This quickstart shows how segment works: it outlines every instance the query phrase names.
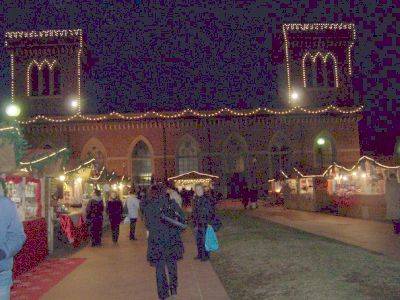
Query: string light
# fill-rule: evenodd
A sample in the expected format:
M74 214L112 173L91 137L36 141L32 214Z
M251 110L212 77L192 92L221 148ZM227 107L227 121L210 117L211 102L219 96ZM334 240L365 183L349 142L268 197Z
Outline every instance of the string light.
M104 165L98 177L92 177L89 179L96 181L98 181L101 177L105 169Z
M77 83L78 86L77 87L78 93L77 91L78 96L78 100L77 98L78 104L78 112L80 115L81 109L81 71L81 61L82 41L80 41L80 47L78 51L77 58L77 78L78 82Z
M302 67L303 83L304 87L307 87L307 82L306 69L305 62L307 57L311 57L310 58L315 65L317 57L320 56L322 59L324 64L326 65L328 57L331 57L334 63L334 72L335 82L335 86L337 89L339 85L338 80L338 72L337 61L334 55L330 52L325 53L325 55L322 53L318 51L313 55L312 56L310 52L306 52L302 60Z
M95 159L93 158L77 167L77 168L64 172L65 175L75 172L79 170L83 167L95 161Z
M330 112L334 112L344 114L353 114L361 112L363 109L363 105L352 109L343 109L333 105L330 105L323 108L313 109L308 109L298 106L283 110L265 108L258 108L248 111L238 111L228 108L223 108L214 112L202 112L190 109L186 109L176 113L163 113L152 111L140 114L123 114L116 112L112 112L107 115L102 115L95 117L86 116L79 113L69 117L64 117L55 118L39 115L31 119L23 121L17 121L21 124L25 125L38 122L39 121L44 121L56 123L63 123L76 120L93 121L97 122L100 121L116 119L129 120L137 120L154 117L156 118L171 119L179 118L185 116L190 116L208 118L217 117L223 115L227 115L244 117L253 116L259 114L287 115L299 112L303 112L309 114L320 114Z
M351 50L354 45L356 37L355 29L355 25L351 23L313 23L315 24L307 23L294 23L290 24L283 24L283 34L285 50L286 69L287 73L288 87L288 92L291 96L291 86L290 63L289 48L288 31L310 31L333 30L350 30L352 35L351 40L347 48L348 70L350 76L352 74L351 59ZM335 69L335 74L337 74L337 66ZM303 74L303 82L304 80L304 72ZM336 81L336 86L338 83Z
M46 59L42 60L44 61L39 62L34 59L35 60L32 60L28 66L26 76L27 95L27 96L31 96L30 75L31 69L33 65L36 65L37 66L39 71L41 71L44 66L46 65L49 67L50 71L52 71L56 63L56 61L54 58L51 62Z
M0 128L0 132L11 130L13 130L17 131L18 135L21 135L19 128L15 127L2 127L4 128Z
M55 30L33 31L21 31L7 32L5 33L5 37L9 39L14 39L33 38L37 38L58 37L79 36L79 38L82 34L82 30L80 29L70 29L68 30Z
M168 182L170 180L174 180L181 177L191 174L193 174L193 173L200 176L205 176L210 177L216 179L220 178L218 176L202 173L195 171L191 171L189 172L175 176L168 178ZM182 180L186 180L184 179L179 179ZM206 180L210 180L212 179L208 179ZM190 180L192 179L187 179Z
M67 150L67 148L63 148L59 150L52 153L48 155L32 161L28 162L20 162L20 165L30 165L35 164L42 161L46 160L57 155L58 154L63 152Z
M15 74L14 57L14 53L11 53L11 85L11 100L13 104L15 97Z

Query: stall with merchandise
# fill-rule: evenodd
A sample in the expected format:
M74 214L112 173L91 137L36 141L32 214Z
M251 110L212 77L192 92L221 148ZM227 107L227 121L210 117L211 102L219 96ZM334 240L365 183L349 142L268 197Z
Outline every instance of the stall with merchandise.
M219 177L218 176L202 173L196 171L192 171L187 173L168 178L168 181L172 183L176 189L177 188L180 192L183 189L189 190L194 189L195 185L200 184L207 188L212 188L215 181L219 179Z

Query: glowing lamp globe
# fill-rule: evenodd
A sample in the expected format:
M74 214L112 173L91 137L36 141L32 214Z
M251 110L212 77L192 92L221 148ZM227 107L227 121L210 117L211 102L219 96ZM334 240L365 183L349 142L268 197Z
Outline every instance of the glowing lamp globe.
M291 99L294 100L298 100L299 96L297 92L293 92L291 95Z
M10 117L18 117L20 115L21 111L20 107L17 105L13 103L10 103L6 108L6 114Z
M78 108L79 104L78 100L72 99L74 100L71 100L70 104L73 109L74 109Z
M65 182L66 176L64 175L60 175L59 178L59 180L63 182L64 180Z
M323 138L318 138L317 143L320 147L321 146L325 144L325 139Z

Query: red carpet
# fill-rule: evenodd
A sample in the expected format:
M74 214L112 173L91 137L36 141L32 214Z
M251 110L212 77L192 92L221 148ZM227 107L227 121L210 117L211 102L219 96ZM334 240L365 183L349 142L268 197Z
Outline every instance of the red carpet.
M83 258L69 258L65 259L50 259L45 261L29 271L15 278L11 293L11 299L20 300L24 299L35 300L40 298L45 293L58 283L78 266L86 260Z

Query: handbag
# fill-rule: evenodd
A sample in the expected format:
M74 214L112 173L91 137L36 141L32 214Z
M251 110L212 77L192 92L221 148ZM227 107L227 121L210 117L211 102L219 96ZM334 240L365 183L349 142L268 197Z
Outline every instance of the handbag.
M208 224L205 237L205 248L207 252L215 252L219 250L219 246L217 237L213 228L210 224L209 226Z
M123 221L123 224L130 224L130 220L129 216L126 216Z

